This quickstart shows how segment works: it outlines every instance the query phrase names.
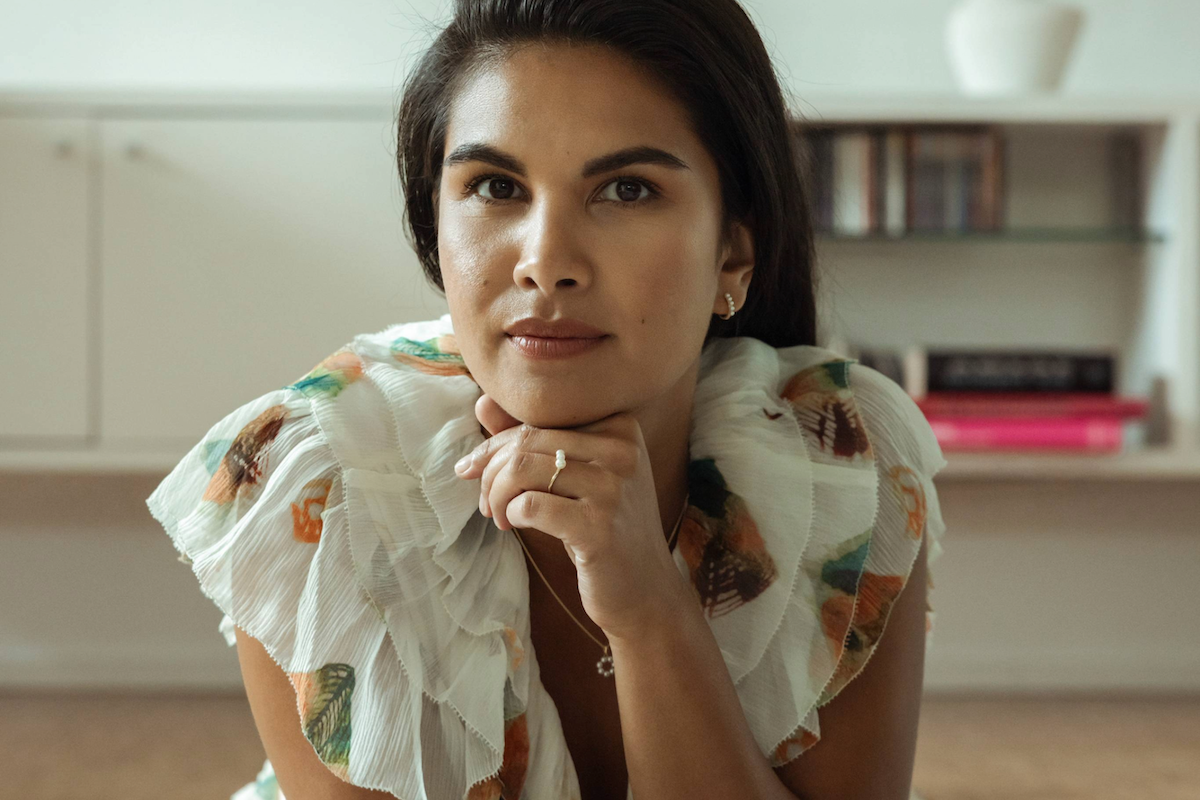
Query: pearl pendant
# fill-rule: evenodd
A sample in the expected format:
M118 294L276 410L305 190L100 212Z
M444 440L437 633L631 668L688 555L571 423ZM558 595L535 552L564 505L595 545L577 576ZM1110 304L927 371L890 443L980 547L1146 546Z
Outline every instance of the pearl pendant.
M612 677L615 672L613 665L613 660L611 656L606 654L597 662L597 667L599 674L605 677Z

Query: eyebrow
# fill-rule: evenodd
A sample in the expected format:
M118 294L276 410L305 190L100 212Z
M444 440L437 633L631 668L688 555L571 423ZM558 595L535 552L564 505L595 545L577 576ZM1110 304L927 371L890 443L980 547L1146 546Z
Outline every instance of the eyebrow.
M592 159L585 163L580 174L583 179L636 164L653 164L675 169L691 169L685 162L665 150L648 146L633 146ZM486 143L476 142L460 145L443 161L443 168L471 161L481 161L516 173L523 178L526 174L525 165L514 156Z

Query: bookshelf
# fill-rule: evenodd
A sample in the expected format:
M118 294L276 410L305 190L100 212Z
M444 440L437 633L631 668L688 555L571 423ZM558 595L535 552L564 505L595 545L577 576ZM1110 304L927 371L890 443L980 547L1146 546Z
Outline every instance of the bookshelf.
M995 132L1003 158L995 224L918 230L887 216L882 199L868 230L865 211L855 203L826 202L818 216L818 285L822 345L854 355L858 347L900 352L911 349L1105 351L1116 357L1115 395L1156 400L1156 434L1147 439L1148 424L1129 424L1119 453L945 451L948 464L939 477L966 480L1200 480L1200 99L1092 98L1057 97L988 99L947 96L842 96L807 94L795 110L799 133L819 131L856 134L873 131L880 137L875 161L883 159L872 192L891 198L886 162L888 132ZM1133 169L1114 179L1113 143L1133 143L1126 152ZM841 217L830 227L831 207L854 218ZM808 151L827 157L833 150ZM972 210L972 223L983 220Z
M351 334L444 313L400 234L392 148L394 101L389 92L33 92L0 92L0 202L5 264L16 277L0 325L13 341L77 341L48 360L29 347L6 352L0 363L26 379L0 396L0 473L164 473L213 422L240 402L295 378ZM1146 397L1158 376L1168 382L1169 442L1117 455L948 453L942 479L1071 480L1197 480L1200 468L1200 97L979 99L947 95L846 96L805 92L793 110L805 126L941 125L996 128L1006 135L1008 164L1003 225L996 230L818 236L819 308L825 346L838 337L878 346L936 345L1102 347L1119 355L1119 394ZM1137 227L1113 226L1105 144L1117 133L1140 142L1144 205ZM297 328L294 313L332 264L351 264L343 291L360 299ZM231 285L239 298L253 298L253 313L229 313ZM266 362L245 357L247 340L261 353L286 354Z

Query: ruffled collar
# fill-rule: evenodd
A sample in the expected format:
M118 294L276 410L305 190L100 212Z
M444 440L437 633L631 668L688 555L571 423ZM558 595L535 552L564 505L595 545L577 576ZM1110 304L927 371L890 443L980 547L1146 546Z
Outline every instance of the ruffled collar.
M755 737L766 753L813 721L815 704L841 653L820 617L811 572L871 529L877 486L873 455L836 366L850 363L827 349L805 346L774 348L752 337L713 340L702 353L690 435L689 504L672 558L701 605L738 691ZM361 415L349 421L330 392L313 400L314 411L342 468L354 570L387 628L404 670L429 699L454 709L465 725L457 733L465 747L485 743L497 768L511 756L513 723L534 708L554 709L544 696L530 639L529 576L520 544L478 511L478 482L458 479L452 465L486 437L473 412L481 390L470 375L456 345L449 313L436 320L404 324L355 338L339 367L375 386L386 408L373 428ZM556 753L560 780L576 781L555 713L550 720L529 721L530 738L542 737L541 753ZM837 515L815 516L823 485L855 488L858 501ZM543 758L528 769L554 769L555 758ZM762 703L763 692L773 692L778 704Z

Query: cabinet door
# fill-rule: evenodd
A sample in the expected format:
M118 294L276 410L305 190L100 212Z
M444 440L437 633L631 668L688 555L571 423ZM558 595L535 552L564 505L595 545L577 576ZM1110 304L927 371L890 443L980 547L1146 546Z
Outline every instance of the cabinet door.
M0 296L0 375L0 433L4 446L28 447L47 442L85 444L83 439L90 431L88 365L94 361L89 321L89 299L97 290L88 269L88 173L92 146L87 119L0 117Z
M447 310L444 300L428 285L402 232L402 205L390 119L383 112L377 117L353 119L114 119L102 121L104 317L101 431L106 445L156 449L192 443L214 423L247 400L296 380L357 333L377 331L397 322L438 317Z

